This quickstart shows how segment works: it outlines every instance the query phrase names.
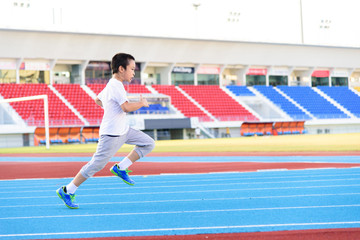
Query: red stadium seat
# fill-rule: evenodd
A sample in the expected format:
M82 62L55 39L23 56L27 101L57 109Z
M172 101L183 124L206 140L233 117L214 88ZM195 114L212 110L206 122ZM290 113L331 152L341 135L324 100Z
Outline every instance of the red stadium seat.
M69 101L74 108L92 125L99 125L103 115L103 109L95 103L95 101L81 88L79 84L54 84L55 89Z
M218 86L214 85L200 85L196 86L192 85L178 85L182 89L193 98L200 104L209 112L219 120L222 121L258 121L258 119L246 109L236 101L232 98Z
M182 113L187 117L198 117L200 121L213 121L208 115L192 102L178 90L175 86L171 85L152 85L153 88L160 93L167 95L171 97L171 103Z
M46 84L0 84L0 94L6 98L13 98L30 96L39 95L47 95L49 103L49 122L51 126L60 125L83 125L83 122L64 104ZM15 103L9 103L28 125L35 126L44 126L44 119L43 100L30 100L32 101L27 101ZM72 120L70 124L67 119L60 118L58 117L69 116L67 117Z

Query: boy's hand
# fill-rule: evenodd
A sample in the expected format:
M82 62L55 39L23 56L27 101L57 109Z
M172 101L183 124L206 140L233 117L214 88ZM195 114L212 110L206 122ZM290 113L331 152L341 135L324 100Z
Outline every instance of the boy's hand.
M143 95L140 95L140 103L141 101L144 107L149 107L149 105L146 99L141 96Z

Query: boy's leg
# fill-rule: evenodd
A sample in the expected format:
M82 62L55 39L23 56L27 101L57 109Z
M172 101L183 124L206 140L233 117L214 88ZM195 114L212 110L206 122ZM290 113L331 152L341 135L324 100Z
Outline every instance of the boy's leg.
M61 187L56 191L59 197L64 201L65 205L71 208L78 208L78 206L75 202L75 192L78 187L85 181L90 177L91 177L97 172L101 170L109 161L117 151L121 147L125 141L125 137L117 137L101 136L98 144L97 149L92 158L78 173L72 181L66 186Z
M114 165L110 170L113 174L120 177L126 183L130 185L134 185L135 183L128 175L127 168L131 166L133 163L153 150L155 143L153 139L146 134L138 130L130 128L127 134L127 139L125 143L135 145L137 146L119 163Z
M127 140L125 143L132 145L136 145L134 149L128 154L127 158L132 158L133 162L134 162L141 158L145 156L153 150L155 146L155 141L148 135L139 130L137 130L130 128L130 129L127 135Z
M96 153L93 155L92 160L85 165L80 171L83 177L87 179L87 178L91 177L97 172L104 168L105 166L109 161L126 141L126 136L120 136L116 137L104 135L103 134L100 138L99 143L97 147Z
M110 171L115 175L121 178L126 184L130 185L134 185L136 183L129 177L128 172L132 172L127 168L129 167L136 161L140 158L136 151L132 150L120 163L117 163L110 168Z
M77 189L81 184L87 180L87 178L86 178L82 175L80 171L79 171L77 175L75 177L66 187L68 193L74 194Z
M140 159L140 157L136 151L134 150L132 150L118 165L119 169L124 170L126 169L136 161L139 159Z

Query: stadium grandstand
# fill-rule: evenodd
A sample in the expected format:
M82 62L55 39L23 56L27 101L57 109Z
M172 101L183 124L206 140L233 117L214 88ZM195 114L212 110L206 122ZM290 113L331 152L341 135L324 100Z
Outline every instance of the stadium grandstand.
M201 128L201 138L210 138L291 134L307 134L360 132L360 50L358 46L326 45L303 40L269 41L258 40L246 41L235 35L226 39L213 36L184 34L167 36L165 32L142 34L129 32L125 28L124 33L79 31L69 26L62 28L58 23L58 16L53 15L54 29L45 29L34 25L12 27L0 26L0 100L47 94L49 103L50 140L52 144L67 144L96 142L103 111L94 101L95 97L105 86L111 75L110 59L117 52L131 53L136 59L136 74L131 84L125 86L130 101L138 99L141 94L148 99L150 106L129 114L129 121L132 126L142 130L157 140L195 138L195 128ZM0 147L43 145L45 140L44 103L40 100L0 103ZM38 11L30 6L20 11ZM9 15L7 20L17 21ZM195 10L191 7L189 11L193 14ZM14 4L15 12L19 6Z

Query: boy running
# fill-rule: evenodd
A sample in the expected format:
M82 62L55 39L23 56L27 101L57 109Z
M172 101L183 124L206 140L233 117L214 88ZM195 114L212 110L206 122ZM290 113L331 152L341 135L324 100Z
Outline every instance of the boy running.
M103 90L98 95L94 102L105 109L99 132L100 137L96 151L91 160L83 167L69 184L61 187L56 191L58 195L64 202L67 207L72 208L80 208L75 202L75 192L80 185L85 181L103 168L121 147L124 143L128 144L135 145L134 149L119 163L112 166L110 170L113 174L119 177L126 183L133 186L135 183L128 175L128 167L136 161L151 152L155 146L154 140L146 134L140 131L129 127L126 121L126 113L135 111L143 107L149 107L147 100L140 95L140 101L130 103L127 98L125 89L122 82L130 82L135 75L135 58L129 54L119 53L112 58L111 66L113 75Z

